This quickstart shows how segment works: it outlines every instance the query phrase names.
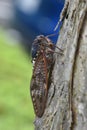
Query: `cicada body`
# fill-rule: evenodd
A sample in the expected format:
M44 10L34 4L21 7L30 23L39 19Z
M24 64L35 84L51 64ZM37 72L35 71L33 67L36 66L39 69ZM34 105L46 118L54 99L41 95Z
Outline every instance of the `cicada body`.
M36 116L41 117L43 115L45 108L47 99L48 91L48 84L50 69L53 63L53 53L55 48L51 41L50 40L50 39L42 35L39 36L34 40L32 52L33 69L32 79L31 80L30 91L31 95L34 108ZM35 53L35 49L36 47L36 51Z

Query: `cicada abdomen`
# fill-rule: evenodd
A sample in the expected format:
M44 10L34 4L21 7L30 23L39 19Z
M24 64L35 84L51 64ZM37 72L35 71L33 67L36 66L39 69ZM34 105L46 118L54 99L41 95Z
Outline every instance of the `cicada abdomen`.
M45 108L47 99L48 91L48 84L50 69L53 62L53 55L54 47L52 43L48 38L41 35L42 36L39 36L34 40L33 47L36 47L38 51L34 52L35 49L33 49L32 53L34 54L33 57L33 65L34 63L33 68L34 66L33 70L33 73L31 81L30 90L31 95L34 108L36 116L41 117L43 115Z

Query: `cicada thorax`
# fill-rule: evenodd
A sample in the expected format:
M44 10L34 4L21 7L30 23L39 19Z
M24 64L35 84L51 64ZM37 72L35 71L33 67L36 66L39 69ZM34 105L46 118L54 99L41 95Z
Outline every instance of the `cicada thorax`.
M39 53L42 51L46 52L45 53L45 55L50 55L48 54L53 55L53 53L50 53L50 50L54 50L55 48L53 44L50 39L42 35L38 36L37 36L32 45L32 59L34 59L38 56L38 52Z
M48 92L48 83L50 70L53 60L53 53L52 53L49 51L54 49L54 47L52 45L51 41L47 38L43 36L40 36L36 38L34 42L35 45L32 46L37 46L37 50L36 55L35 54L33 58L34 64L33 73L31 83L30 89L32 99L35 112L36 116L41 117L43 114L45 109L46 103Z

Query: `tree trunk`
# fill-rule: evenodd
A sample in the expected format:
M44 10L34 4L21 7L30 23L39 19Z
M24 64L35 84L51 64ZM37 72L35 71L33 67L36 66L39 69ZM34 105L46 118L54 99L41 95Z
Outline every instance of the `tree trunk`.
M54 55L55 63L52 73L51 84L49 89L48 98L45 111L43 116L41 117L43 118L36 118L35 123L35 130L87 130L87 84L86 80L87 76L87 0L66 0L64 8L62 15L65 15L63 23L57 45L62 49L64 50L64 55L60 55L56 54Z

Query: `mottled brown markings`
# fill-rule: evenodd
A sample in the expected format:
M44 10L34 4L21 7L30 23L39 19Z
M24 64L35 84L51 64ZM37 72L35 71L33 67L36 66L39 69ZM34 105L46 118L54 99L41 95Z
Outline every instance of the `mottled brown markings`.
M30 88L31 95L34 108L36 116L41 117L42 117L43 114L45 109L47 99L48 91L48 82L50 74L49 75L53 62L53 55L55 47L55 46L51 41L50 39L46 37L41 35L42 36L38 36L34 41L33 45L37 45L38 46L37 55L36 53L36 58L33 58L34 62L34 65L32 78Z

